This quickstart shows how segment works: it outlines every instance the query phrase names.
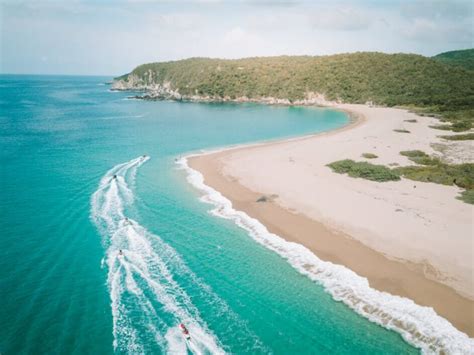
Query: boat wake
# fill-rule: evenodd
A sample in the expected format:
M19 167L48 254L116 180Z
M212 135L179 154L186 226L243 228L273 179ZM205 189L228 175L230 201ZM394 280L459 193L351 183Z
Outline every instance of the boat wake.
M187 179L192 185L203 193L201 200L214 206L210 213L216 216L231 220L246 231L257 242L278 254L285 259L297 270L319 284L337 301L341 301L359 314L373 322L388 329L398 332L407 342L421 349L424 354L471 354L474 347L474 339L470 339L467 335L457 330L450 322L436 314L432 308L420 306L408 299L381 292L370 287L367 279L360 276L343 266L323 261L302 245L287 241L277 235L270 233L262 223L243 212L234 209L231 202L220 193L204 183L204 179L201 173L189 167L187 160L193 154L178 160L177 164L187 172Z
M108 287L110 292L113 321L114 349L120 352L137 353L156 352L157 346L165 353L171 352L204 354L208 353L217 354L224 352L219 342L206 325L185 289L176 280L175 274L182 280L186 279L210 300L214 307L219 307L221 312L226 312L225 305L186 265L175 251L158 236L150 232L136 221L126 215L133 207L135 178L138 168L148 160L146 155L114 167L105 174L92 198L91 216L102 237L107 252L103 262L108 269ZM191 335L191 340L185 340L178 328L179 323L185 323Z

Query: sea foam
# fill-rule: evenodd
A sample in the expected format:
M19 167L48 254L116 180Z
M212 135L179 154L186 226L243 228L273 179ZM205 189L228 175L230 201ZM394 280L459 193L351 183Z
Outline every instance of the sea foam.
M442 353L457 354L472 354L474 350L474 340L458 330L448 321L439 315L431 308L418 305L409 299L376 290L370 287L367 279L358 275L346 267L322 260L303 245L287 241L279 236L268 231L262 223L243 212L234 209L231 202L219 192L204 183L203 175L188 165L188 158L202 154L192 154L177 160L177 164L187 172L187 181L202 192L201 201L215 206L209 213L222 218L231 220L246 231L257 242L278 254L289 262L291 266L320 285L336 300L344 303L360 315L385 328L398 332L409 343L420 349L424 354L438 354Z

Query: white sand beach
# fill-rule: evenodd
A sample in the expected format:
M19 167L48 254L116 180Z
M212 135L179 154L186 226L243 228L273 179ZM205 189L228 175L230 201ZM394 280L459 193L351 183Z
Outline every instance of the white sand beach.
M240 209L259 219L272 230L286 239L299 242L309 248L321 258L345 265L369 279L373 287L414 299L417 303L430 306L472 336L474 313L474 281L473 277L474 245L474 206L455 199L461 188L407 180L380 183L334 173L326 164L343 159L366 160L376 164L405 166L413 164L407 157L400 155L400 151L418 149L453 163L474 162L474 146L472 141L446 141L437 136L454 133L432 129L429 125L440 124L436 118L418 116L402 109L336 104L335 108L350 112L355 119L351 125L340 130L303 138L227 150L219 153L203 155L190 160L190 165L204 174L206 183L220 191ZM369 160L362 157L363 152L376 154L378 158ZM267 203L255 202L262 195L268 196ZM411 133L397 133L393 129L405 129Z

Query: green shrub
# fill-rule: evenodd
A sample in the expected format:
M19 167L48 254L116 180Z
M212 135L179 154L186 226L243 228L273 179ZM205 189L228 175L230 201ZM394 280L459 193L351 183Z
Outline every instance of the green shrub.
M398 173L404 177L416 181L431 182L446 185L455 185L467 189L474 189L474 164L469 163L463 164L456 164L450 165L442 163L439 163L435 165L415 166L400 167L393 169Z
M465 140L474 140L474 133L469 133L465 134L451 135L447 135L439 136L442 138L448 140L456 141Z
M462 194L456 198L470 204L474 204L474 190L470 189L472 190L466 190L460 193Z
M400 176L415 181L428 182L446 185L454 185L466 189L458 198L467 203L474 204L474 164L470 163L449 165L430 157L423 152L414 150L401 152L401 154L414 159L430 159L436 162L435 164L426 164L422 166L413 166L399 167L392 169L382 165L376 165L366 162L358 162L348 159L337 161L327 165L335 172L342 174L347 174L352 177L366 179L379 182L400 180Z
M405 129L394 129L393 131L400 133L409 133L411 132Z
M404 122L415 123L418 121L415 119L406 119L408 120L404 120ZM422 113L421 115L423 115Z
M369 159L373 159L378 158L378 156L372 153L364 153L363 152L362 157Z
M347 173L350 177L357 177L380 182L391 181L395 181L400 180L399 174L389 168L382 165L376 165L366 162L356 162L347 158L346 160L337 161L327 165L335 172L343 174Z
M438 125L430 126L430 128L432 128L442 130L451 130L455 132L460 132L470 130L472 127L472 123L471 121L466 119L467 120L464 120L456 121L449 125Z
M452 123L452 129L454 132L458 132L470 130L472 128L472 124L470 121L466 120L461 120L463 121L460 121Z
M428 155L424 152L419 150L413 150L409 151L401 151L400 154L404 156L407 156L409 159L417 164L424 165L436 165L441 164L441 161L437 158L433 158Z
M400 154L404 156L406 156L410 158L424 157L428 156L425 152L418 150L412 150L408 151L401 151Z
M431 128L441 130L451 130L451 125L430 125L432 126L428 126Z

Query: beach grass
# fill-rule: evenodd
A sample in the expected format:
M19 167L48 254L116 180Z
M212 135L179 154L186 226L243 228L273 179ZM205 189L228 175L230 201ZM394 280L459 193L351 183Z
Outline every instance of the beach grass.
M408 120L404 120L404 122L414 123L418 122L417 119L406 119Z
M390 181L395 181L400 180L400 175L396 172L385 166L381 165L377 165L366 162L356 162L349 159L345 159L328 164L329 167L335 172L342 174L347 174L352 177L359 178L363 178L369 180L381 182Z
M398 133L409 133L411 132L405 129L394 129L393 131L397 132Z
M362 157L369 159L373 159L378 158L378 156L372 153L364 153L363 152Z

